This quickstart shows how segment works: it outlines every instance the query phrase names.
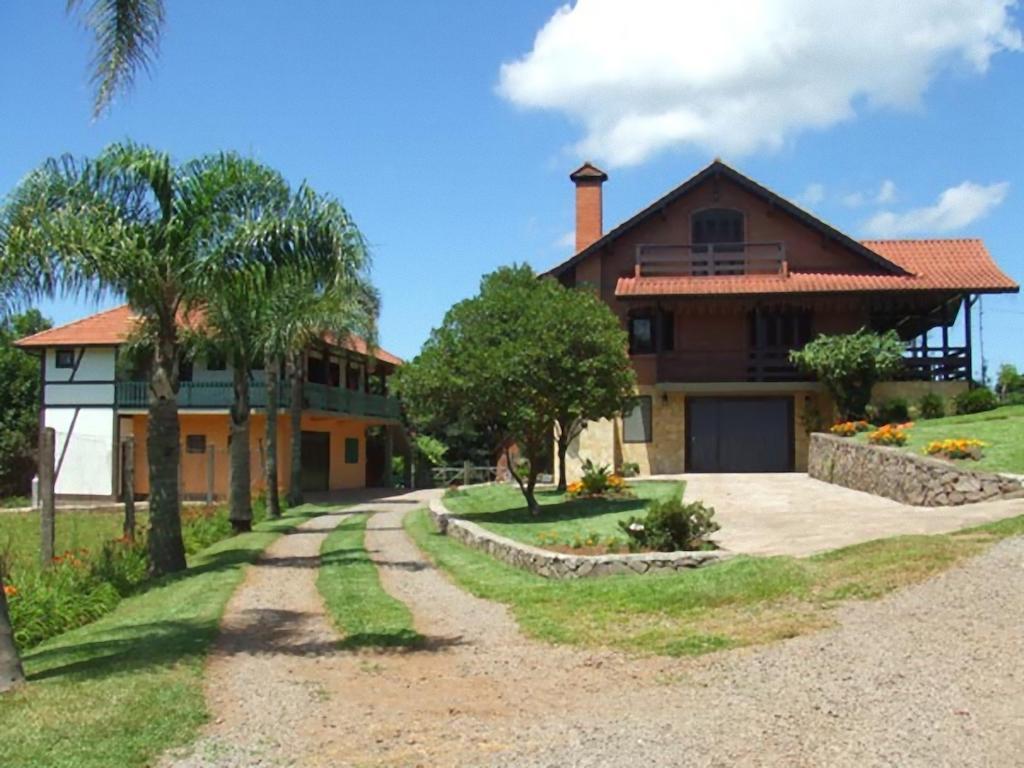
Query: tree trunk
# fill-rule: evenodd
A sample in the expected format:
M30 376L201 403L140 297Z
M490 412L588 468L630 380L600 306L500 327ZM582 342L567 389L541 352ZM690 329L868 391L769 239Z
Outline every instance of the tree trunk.
M158 341L155 359L151 375L147 438L150 497L150 528L148 542L152 574L159 575L183 570L187 567L181 529L179 486L180 454L180 432L177 403L177 345L173 330Z
M24 673L13 635L13 629L11 625L4 585L3 574L0 574L0 693L7 691L24 682Z
M233 369L233 387L234 395L230 413L231 421L229 454L230 468L229 520L236 533L251 531L252 525L251 475L250 450L250 385L248 368L236 360Z
M128 436L122 444L123 467L122 478L124 512L123 535L128 539L134 541L136 532L136 518L134 480L134 437Z
M42 571L52 567L55 552L55 431L52 427L45 427L42 432L39 449L39 466L38 470L40 494L40 562ZM70 440L70 433L66 439Z
M570 428L561 421L558 424L558 434L556 442L556 446L558 466L558 477L557 492L561 493L565 493L567 489L566 466L566 455L569 443Z
M265 437L266 446L265 477L267 511L269 518L277 518L281 516L278 482L278 470L277 466L278 452L278 429L279 399L278 395L280 363L275 356L266 361L266 414Z
M301 419L303 403L303 373L301 363L301 353L289 355L287 370L291 392L289 405L291 453L290 466L290 478L287 499L289 506L294 507L304 503L304 497L302 485L301 424Z
M525 483L518 473L515 471L510 449L506 447L505 452L508 469L510 474L514 478L524 497L529 512L533 515L539 515L540 508L535 495L535 488L537 475L539 471L536 457L528 457L530 467L528 471L527 480Z

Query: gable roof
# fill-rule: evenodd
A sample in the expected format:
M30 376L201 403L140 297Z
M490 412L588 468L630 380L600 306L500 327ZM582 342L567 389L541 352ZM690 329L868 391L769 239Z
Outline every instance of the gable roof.
M840 244L886 271L896 274L905 273L901 267L865 245L857 241L734 169L717 158L712 162L674 189L604 235L589 246L583 249L567 260L551 269L545 274L557 277L571 267L608 245L698 186L710 178L725 178L817 231L823 236Z
M860 274L825 272L790 272L786 275L685 276L622 277L618 280L615 293L617 297L743 295L885 291L950 291L977 293L1006 293L1019 291L1019 286L996 266L981 239L922 239L918 240L868 240L861 244L901 267L900 274Z
M119 345L126 342L138 322L137 314L126 304L23 338L15 342L15 346L26 349L60 346L110 346ZM362 355L370 356L367 342L359 336L353 335L339 344L333 337L325 337L326 342ZM394 365L401 365L403 361L397 356L379 347L371 355L377 360Z

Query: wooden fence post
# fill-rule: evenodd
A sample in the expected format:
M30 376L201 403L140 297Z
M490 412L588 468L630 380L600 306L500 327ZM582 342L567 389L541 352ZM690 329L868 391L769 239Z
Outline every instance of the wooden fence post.
M40 507L40 562L43 569L49 568L52 564L55 552L55 478L54 474L55 460L55 428L48 427L43 430L40 439L38 472L39 476L41 502Z
M136 516L134 483L135 485L134 466L134 436L127 436L122 443L122 490L124 506L124 520L123 535L134 542L136 531Z
M215 468L215 447L212 442L207 445L206 478L206 501L207 505L212 505L214 498Z
M471 484L472 470L472 463L469 459L465 459L463 465L463 485L468 486Z

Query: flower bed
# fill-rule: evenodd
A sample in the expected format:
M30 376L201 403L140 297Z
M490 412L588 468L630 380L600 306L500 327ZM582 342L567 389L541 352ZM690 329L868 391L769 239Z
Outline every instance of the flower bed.
M830 428L830 432L835 435L842 437L850 437L862 432L872 430L873 426L868 422L864 420L850 421L837 423Z
M947 438L947 439L931 441L926 445L924 450L926 454L949 459L971 459L976 461L981 459L983 455L983 450L986 445L983 441L975 439L959 438Z
M868 442L875 445L890 446L901 446L905 445L908 439L907 431L913 426L913 422L903 424L887 424L871 432L868 436Z

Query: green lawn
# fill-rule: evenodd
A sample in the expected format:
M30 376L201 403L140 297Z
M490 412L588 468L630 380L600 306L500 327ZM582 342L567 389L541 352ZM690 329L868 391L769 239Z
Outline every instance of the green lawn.
M636 499L571 499L552 490L542 491L536 495L542 507L540 516L532 516L524 505L522 494L517 487L506 485L490 485L450 491L444 497L445 506L461 518L477 523L498 534L532 545L559 544L569 546L588 541L603 542L613 537L625 541L617 521L645 514L647 503L653 499L683 494L684 483L671 481L629 482Z
M924 456L924 448L928 442L948 438L961 438L978 439L987 443L983 457L977 461L969 459L955 461L958 466L993 471L1024 474L1024 405L1014 405L980 413L960 415L930 420L918 420L908 433L907 450ZM861 433L856 439L867 442L866 433Z
M53 768L108 768L112 766L148 766L163 750L190 742L207 716L202 687L202 665L227 600L242 579L244 565L253 561L278 535L323 511L308 505L289 512L283 519L259 523L253 532L224 540L191 558L189 571L150 586L144 593L124 600L114 611L98 621L45 642L25 655L24 661L30 684L0 698L0 748L3 766L49 766Z
M338 527L326 537L321 550L322 561L317 584L333 622L345 637L343 645L350 648L369 647L408 647L417 645L423 638L413 629L411 613L406 605L387 594L381 586L378 571L366 551L364 543L367 515L355 515L344 519Z
M122 535L123 511L96 511L58 508L56 512L56 553L78 549L96 550L105 542ZM0 513L0 557L13 574L27 568L36 570L39 564L40 528L38 512ZM146 510L137 510L137 524L141 530L149 524Z
M798 635L832 624L832 608L841 600L874 598L896 588L922 580L1008 536L1024 535L1024 516L950 535L900 537L870 542L807 559L738 557L714 566L671 575L619 576L563 581L545 579L514 568L437 533L426 511L420 510L406 516L405 527L420 547L459 584L477 596L509 604L524 631L541 640L595 647L609 646L636 652L675 655L693 655L726 648L762 643Z

